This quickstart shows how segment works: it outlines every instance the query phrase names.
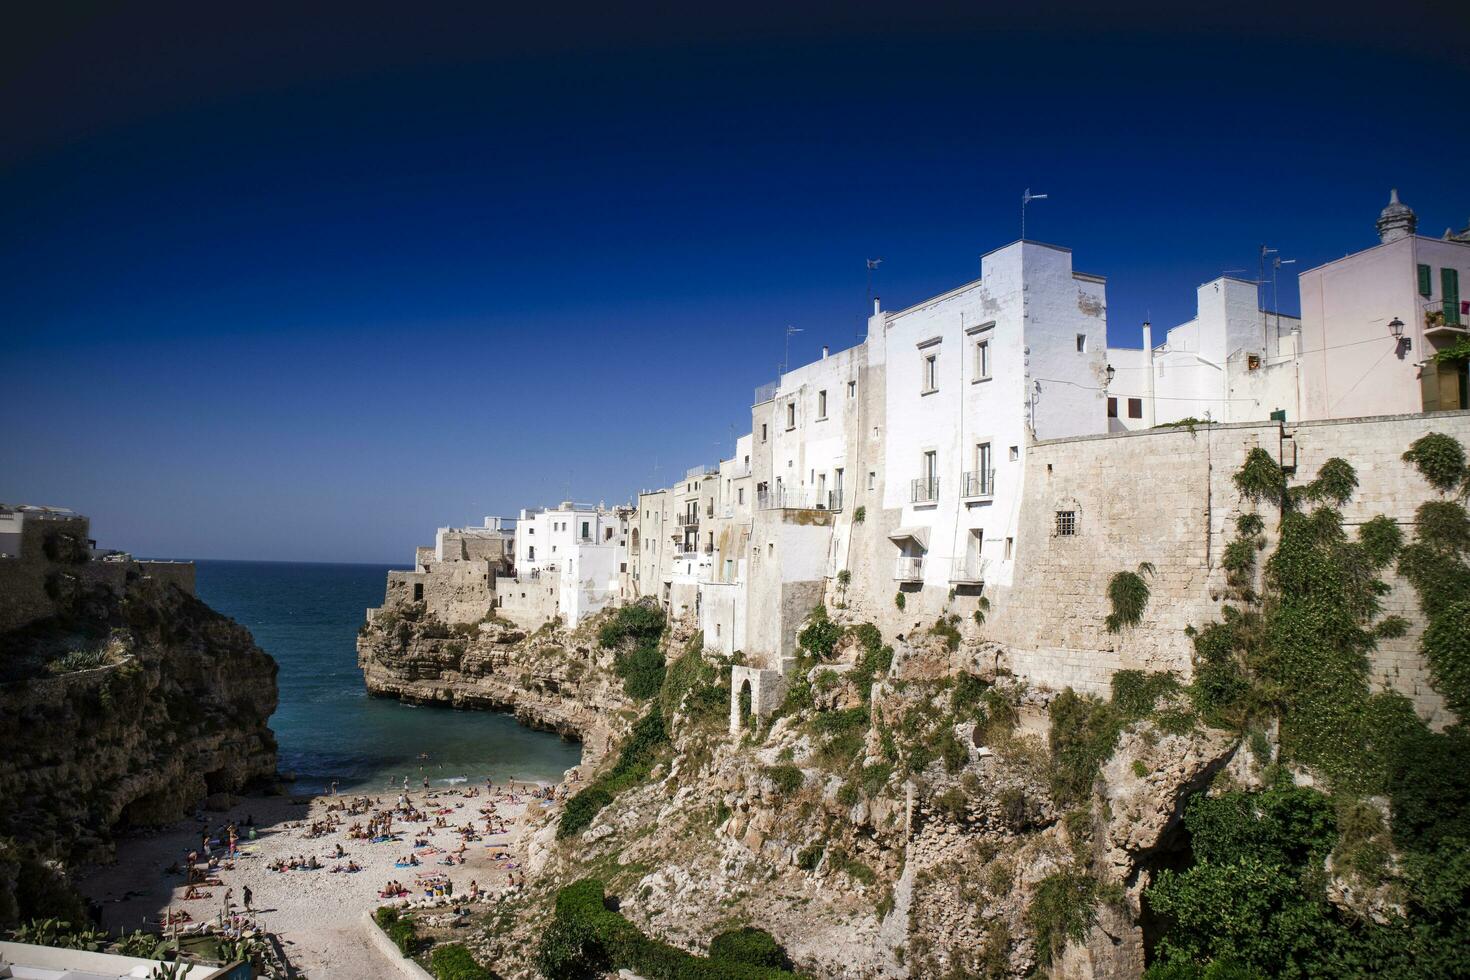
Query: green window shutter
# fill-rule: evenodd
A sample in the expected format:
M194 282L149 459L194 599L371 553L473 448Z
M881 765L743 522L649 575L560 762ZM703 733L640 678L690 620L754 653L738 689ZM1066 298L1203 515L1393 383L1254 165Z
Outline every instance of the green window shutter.
M1418 281L1418 290L1419 294L1425 297L1429 297L1432 292L1432 282L1431 267L1426 264L1419 264L1417 267Z
M1460 301L1458 281L1458 270L1449 268L1441 268L1441 286L1443 310L1446 324L1455 325L1460 325Z

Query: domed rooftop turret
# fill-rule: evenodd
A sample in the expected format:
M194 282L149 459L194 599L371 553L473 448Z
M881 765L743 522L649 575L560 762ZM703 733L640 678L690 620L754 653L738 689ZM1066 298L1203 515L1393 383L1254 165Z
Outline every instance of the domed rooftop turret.
M1412 236L1415 232L1418 221L1413 210L1400 202L1396 188L1391 190L1390 201L1380 214L1376 224L1380 237L1381 243L1388 243Z

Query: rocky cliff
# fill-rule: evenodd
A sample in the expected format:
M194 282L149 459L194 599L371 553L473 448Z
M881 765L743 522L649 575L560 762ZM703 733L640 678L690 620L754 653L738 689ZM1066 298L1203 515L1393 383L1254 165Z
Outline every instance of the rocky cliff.
M522 724L582 741L586 763L601 758L612 737L626 729L636 713L613 673L612 652L598 648L594 626L572 631L549 625L531 635L493 616L480 623L449 626L426 612L423 603L405 602L383 609L361 628L357 642L358 660L369 694L412 702L512 713Z
M63 553L50 548L51 559L32 553L0 570L9 580L42 582L50 607L32 609L24 624L0 634L0 780L6 803L0 807L0 920L76 912L75 900L63 881L66 867L108 859L119 831L179 819L209 795L236 792L275 775L276 746L267 721L277 704L276 665L244 628L209 608L166 575L150 576L147 563L89 561L84 553Z
M703 650L700 638L671 628L662 636L660 682L636 695L638 655L627 641L605 650L595 637L604 616L572 635L551 626L530 637L499 622L449 629L406 603L364 628L358 647L370 691L407 699L513 711L523 722L585 737L591 751L570 791L599 799L569 831L559 809L526 830L528 889L496 910L468 944L504 976L538 977L534 957L558 888L587 875L603 881L624 916L649 936L698 954L723 930L749 924L773 933L804 975L819 977L1022 976L1039 969L1066 976L1136 976L1143 968L1140 892L1175 835L1184 801L1235 755L1235 740L1191 722L1158 720L1182 709L1177 692L1164 686L1141 695L1133 714L1106 715L1108 704L1085 699L1052 711L1057 696L981 670L972 651L951 649L943 636L913 636L894 653L871 627L830 625L828 643L816 637L783 707L771 719L745 718L738 733L729 732L730 663ZM1094 712L1074 724L1091 755L1082 764L1068 761L1078 748L1051 736L1054 718L1074 716ZM659 739L634 760L626 749L644 735L624 736L637 716L662 718ZM617 760L596 758L609 743L620 750Z

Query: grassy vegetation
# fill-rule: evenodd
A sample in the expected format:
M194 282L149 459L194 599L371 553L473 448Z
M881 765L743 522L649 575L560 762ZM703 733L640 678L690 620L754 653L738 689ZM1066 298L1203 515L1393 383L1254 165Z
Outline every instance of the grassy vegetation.
M701 957L648 937L619 913L608 909L602 881L587 877L559 890L553 920L542 936L535 957L536 968L549 980L589 980L619 969L629 969L651 980L789 980L798 976L783 965L772 965L771 960L788 963L785 953L773 939L758 930L741 930L716 937L708 957Z

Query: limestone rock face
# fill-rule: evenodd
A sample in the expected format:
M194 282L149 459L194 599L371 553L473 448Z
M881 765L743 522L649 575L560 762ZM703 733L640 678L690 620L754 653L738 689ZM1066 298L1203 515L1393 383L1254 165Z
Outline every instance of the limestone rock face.
M7 803L0 807L0 837L12 841L12 855L53 861L66 866L109 859L117 831L179 819L210 794L233 793L274 777L277 744L266 722L277 705L276 664L243 628L177 586L130 568L85 583L78 575L65 578L72 588L53 588L54 614L0 635L0 746L0 780Z
M613 653L599 648L592 628L569 631L549 625L531 636L507 624L493 622L450 628L410 603L397 607L393 615L379 615L358 634L358 660L369 694L415 703L443 704L466 709L483 709L512 713L522 724L583 741L584 764L593 762L605 753L611 737L627 725L618 713L632 707L612 669Z
M1148 883L1143 872L1152 853L1165 844L1166 834L1178 825L1188 798L1205 787L1216 772L1230 761L1240 743L1228 733L1205 729L1185 735L1162 734L1157 729L1136 727L1124 732L1113 755L1102 768L1099 785L1100 809L1106 816L1100 842L1104 866L1109 870L1112 880L1126 889L1131 907L1137 912L1139 897Z

